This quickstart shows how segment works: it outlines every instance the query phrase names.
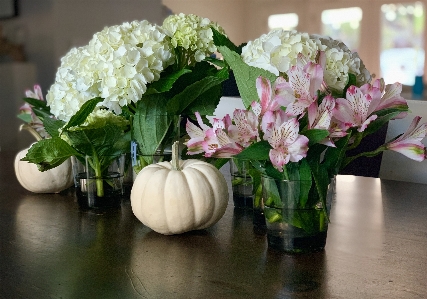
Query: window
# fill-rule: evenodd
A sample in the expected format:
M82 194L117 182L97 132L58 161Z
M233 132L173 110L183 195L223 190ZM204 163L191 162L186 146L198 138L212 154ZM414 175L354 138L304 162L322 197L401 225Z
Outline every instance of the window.
M298 15L294 13L289 13L287 14L278 14L269 16L268 21L268 25L270 30L278 28L281 28L287 30L295 30L297 27L299 19L298 20Z
M425 54L424 43L424 24L425 20L423 3L419 2L398 4L384 4L381 8L381 49L380 64L382 76L386 83L393 83L397 81L407 85L414 85L415 77L423 75Z
M322 35L326 35L343 42L348 46L350 50L355 51L359 48L360 24L361 19L362 21L362 9L358 7L350 7L352 8L347 8L324 10L321 15L322 25Z

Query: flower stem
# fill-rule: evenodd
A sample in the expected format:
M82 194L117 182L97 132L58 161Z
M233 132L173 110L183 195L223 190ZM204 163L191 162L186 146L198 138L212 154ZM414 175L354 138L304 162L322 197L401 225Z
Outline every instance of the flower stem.
M27 124L22 124L19 129L20 129L21 132L23 129L26 130L32 134L30 135L33 135L37 141L39 141L43 139L41 136L34 128Z
M172 169L177 170L181 170L181 169L179 165L179 141L175 141L172 145L172 159L171 161Z
M96 186L97 194L98 197L103 197L104 195L103 181L101 168L101 164L99 160L99 158L96 152L94 152L93 157L93 166L95 173Z

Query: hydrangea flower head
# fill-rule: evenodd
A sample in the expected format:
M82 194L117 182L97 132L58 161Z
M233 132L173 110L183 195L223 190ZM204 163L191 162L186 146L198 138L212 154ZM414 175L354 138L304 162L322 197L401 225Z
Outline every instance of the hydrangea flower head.
M369 82L371 78L370 74L359 57L357 53L352 53L343 43L333 39L316 35L310 35L307 33L300 33L296 31L286 31L282 29L275 29L253 41L249 41L246 46L242 49L242 58L247 64L267 70L278 76L283 75L293 66L297 65L299 55L307 62L316 62L318 53L321 51L325 52L326 57L325 61L324 80L327 86L333 89L339 90L343 90L348 81L349 73L355 74L357 81L357 87Z
M174 58L169 40L161 27L152 24L144 20L104 28L101 32L96 33L87 46L71 49L61 60L61 65L58 69L54 83L49 90L46 97L52 113L59 119L67 121L74 115L85 102L95 97L101 97L105 100L99 104L120 115L121 107L139 100L146 90L148 83L158 80L162 71L168 66L174 63Z
M211 25L218 31L224 34L225 32L220 26L206 18L204 18L191 14L186 15L181 13L179 14L170 16L165 19L162 26L166 32L167 35L171 37L171 42L174 48L181 47L189 54L188 59L194 59L196 63L202 61L207 56L213 53L217 50L213 40L213 33L211 29ZM195 63L193 61L189 63Z

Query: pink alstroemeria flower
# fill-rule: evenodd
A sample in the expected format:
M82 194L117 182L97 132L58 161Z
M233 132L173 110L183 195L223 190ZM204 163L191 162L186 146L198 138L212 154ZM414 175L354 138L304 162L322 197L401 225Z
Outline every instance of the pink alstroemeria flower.
M308 110L308 129L315 129L330 130L331 126L331 122L333 114L333 111L335 107L335 99L331 95L327 95L322 101L321 105L317 105L317 102L310 106ZM331 139L333 137L330 131L330 135L322 141L320 143L328 146L335 147L335 146Z
M204 157L230 157L239 153L243 150L243 147L238 144L225 133L224 130L231 125L231 120L228 114L222 120L214 118L213 125L213 129L203 123L200 115L197 111L195 114L199 126L197 126L188 120L187 119L186 130L190 138L186 144L188 149L187 154L192 155L205 152Z
M227 131L230 138L242 146L247 147L251 144L257 141L258 137L258 118L253 111L240 109L235 109L233 114L233 118L235 125L231 124L225 128Z
M288 95L293 95L293 91L288 83L283 77L278 77L272 87L269 80L259 76L256 81L256 85L258 96L260 100L259 103L255 101L251 103L252 110L257 117L262 117L266 111L275 111L279 110L281 106L288 106L294 99Z
M371 94L372 100L368 110L368 115L372 114L377 111L389 108L402 108L407 109L408 107L406 100L401 96L402 88L402 84L398 82L391 84L385 85L384 81L381 77L381 79L376 79L372 85L368 84L362 85L361 89L364 94ZM402 112L393 119L401 119L407 117L407 112Z
M283 166L289 162L297 162L306 157L308 149L308 137L298 134L299 130L299 124L297 118L291 118L279 126L275 123L271 123L270 128L266 131L264 136L269 143L274 148L269 151L270 160L276 169L281 172L283 171Z
M205 139L206 133L211 128L203 123L200 115L197 111L195 114L199 126L197 126L190 121L188 119L186 125L186 130L190 138L191 139L187 141L188 153L190 155L198 154L203 152L203 147L202 143L203 143ZM213 120L216 126L221 126L221 122Z
M342 122L349 127L358 127L358 132L363 132L369 124L377 118L377 115L369 115L368 111L372 100L372 96L370 93L364 94L361 89L355 86L351 86L347 89L346 98L337 98L335 108L333 114L336 119Z
M417 127L422 117L416 116L413 120L410 126L405 133L396 139L385 145L386 149L398 152L413 160L421 162L426 158L426 149L424 145L421 141L426 136L427 132L427 123L424 123L418 127Z
M289 84L294 92L293 95L293 99L292 103L287 106L286 113L291 116L296 116L304 113L304 110L310 106L316 101L317 97L317 91L321 88L323 80L323 68L321 64L314 63L309 61L303 68L298 64L290 68L288 72Z
M26 93L26 97L31 98L37 99L40 100L44 100L41 88L39 85L34 85L34 92L30 90L26 90L25 95Z

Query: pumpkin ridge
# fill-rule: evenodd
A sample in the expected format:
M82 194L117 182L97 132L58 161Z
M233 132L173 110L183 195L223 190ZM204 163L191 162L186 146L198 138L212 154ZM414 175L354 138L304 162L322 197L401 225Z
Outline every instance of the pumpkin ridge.
M204 172L197 168L193 167L189 167L184 170L189 171L193 171L197 172L197 174L202 176L208 183L207 185L211 194L214 196L215 194L211 183L209 180L209 178ZM200 219L200 223L198 223L197 227L198 229L202 229L204 225L205 225L211 221L215 213L211 213L211 214L207 220L202 221L203 217L199 217ZM191 193L193 204L195 207L195 198L193 193L194 191L191 186L189 186L187 181L187 184ZM210 207L211 210L215 211L216 207L216 200L214 200L213 203L213 207ZM196 221L196 209L194 209L194 218Z
M198 173L203 175L203 176L209 183L209 188L214 197L213 206L212 210L214 211L218 208L219 202L218 204L218 200L215 195L215 191L213 189L212 184L209 178L214 178L214 176L207 175L204 171L197 168L197 165L201 165L205 166L205 162L203 163L194 163L190 168L197 171ZM207 228L212 221L212 220L216 218L216 213L212 213L209 218L208 220L203 223L200 224L199 229ZM215 176L215 180L217 176L215 173L213 173ZM209 165L211 164L206 163Z

